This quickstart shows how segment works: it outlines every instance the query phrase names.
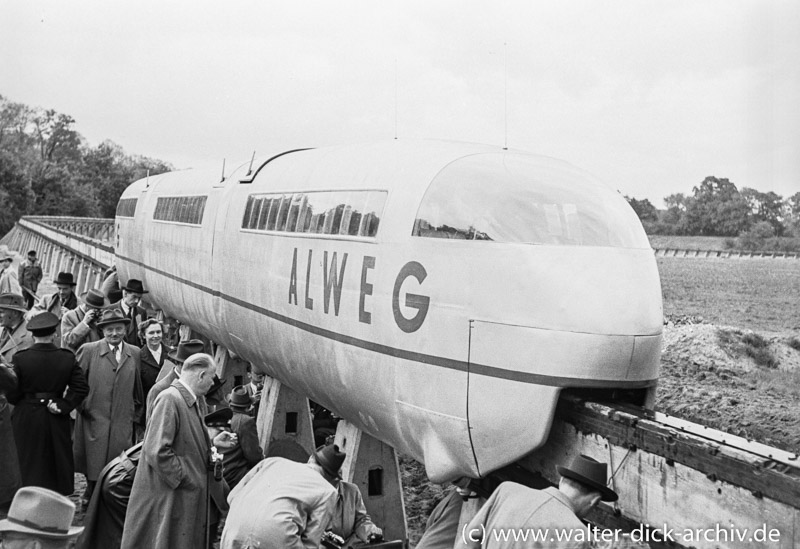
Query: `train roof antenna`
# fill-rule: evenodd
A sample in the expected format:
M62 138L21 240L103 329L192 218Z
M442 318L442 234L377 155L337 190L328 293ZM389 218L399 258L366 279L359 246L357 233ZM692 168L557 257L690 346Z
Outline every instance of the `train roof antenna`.
M256 152L254 149L254 152L253 152L246 176L248 176L252 174L252 168Z
M220 183L225 181L225 158L223 158L222 171L222 173Z

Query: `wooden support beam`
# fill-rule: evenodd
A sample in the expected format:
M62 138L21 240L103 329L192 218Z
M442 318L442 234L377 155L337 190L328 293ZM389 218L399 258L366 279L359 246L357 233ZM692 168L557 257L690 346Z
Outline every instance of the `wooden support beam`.
M313 428L308 399L293 390L276 379L265 376L257 419L257 426L259 434L259 441L266 457L280 456L299 461L306 461L314 450Z
M347 454L342 470L344 480L356 484L360 489L366 508L374 523L384 530L384 538L388 540L407 540L407 526L404 508L403 495L396 452L393 448L357 428L345 420L339 422L334 442Z

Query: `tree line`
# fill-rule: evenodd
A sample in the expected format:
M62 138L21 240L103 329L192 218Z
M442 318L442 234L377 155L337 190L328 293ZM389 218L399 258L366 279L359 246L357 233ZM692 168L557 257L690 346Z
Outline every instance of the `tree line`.
M753 188L744 187L740 190L729 179L710 176L694 187L691 196L680 193L672 194L664 198L666 208L660 211L647 199L640 200L632 197L625 197L640 219L647 233L653 235L673 235L730 237L728 246L749 249L766 249L790 251L800 249L800 191L785 199L772 191L764 193Z
M168 163L146 157L126 154L120 146L107 140L92 148L75 129L75 121L71 116L48 109L35 108L11 101L0 95L0 213L0 236L5 235L22 215L48 215L94 217L114 217L118 198L130 183L149 174L154 175L175 169Z

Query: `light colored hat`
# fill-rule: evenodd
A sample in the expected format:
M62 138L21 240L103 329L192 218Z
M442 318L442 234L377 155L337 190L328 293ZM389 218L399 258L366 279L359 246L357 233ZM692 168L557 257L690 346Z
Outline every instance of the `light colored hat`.
M1 295L0 296L0 309L6 309L18 311L25 313L27 313L25 306L24 296L12 293L6 293Z
M40 487L31 486L20 488L17 492L10 507L7 519L0 520L0 532L14 532L52 539L65 539L77 537L85 528L71 526L75 511L75 505L66 497L51 490Z

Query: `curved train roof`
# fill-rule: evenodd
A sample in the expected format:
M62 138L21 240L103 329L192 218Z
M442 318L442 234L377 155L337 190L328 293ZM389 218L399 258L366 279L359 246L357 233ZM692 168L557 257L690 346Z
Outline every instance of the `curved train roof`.
M370 188L402 188L407 191L423 193L436 175L449 164L463 157L484 153L522 154L537 161L545 169L578 170L567 162L518 150L506 150L496 146L452 141L409 139L313 148L267 155L257 158L253 165L252 183L281 192L281 180L291 180L291 190ZM131 184L122 196L127 196L158 185L168 179L170 188L180 192L188 186L196 191L220 183L220 171L189 168L143 178ZM249 163L244 163L231 171L221 186L225 186L245 180Z

